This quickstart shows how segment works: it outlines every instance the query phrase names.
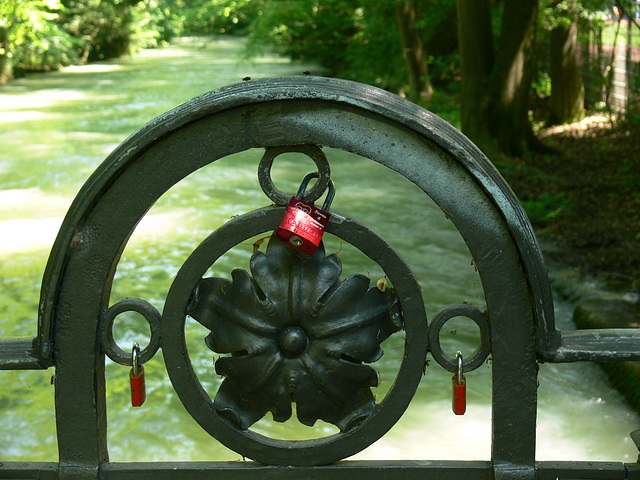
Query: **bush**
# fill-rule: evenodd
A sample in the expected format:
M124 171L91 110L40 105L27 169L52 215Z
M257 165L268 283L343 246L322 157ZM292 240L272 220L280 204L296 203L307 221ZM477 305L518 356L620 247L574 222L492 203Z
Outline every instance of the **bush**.
M571 203L566 197L566 192L560 192L556 194L541 193L537 199L524 201L521 202L529 219L533 225L541 226L546 225L561 214L571 209Z

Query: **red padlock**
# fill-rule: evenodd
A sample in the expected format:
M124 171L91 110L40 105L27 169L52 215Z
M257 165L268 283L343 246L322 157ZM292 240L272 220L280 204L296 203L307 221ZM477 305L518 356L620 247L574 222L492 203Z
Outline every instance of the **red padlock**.
M297 193L290 201L284 216L274 236L300 251L312 255L320 244L322 236L331 216L328 211L335 194L335 188L333 181L329 180L329 189L322 209L302 199L305 190L311 178L318 177L318 172L306 174Z
M463 415L466 411L466 379L463 374L463 358L461 352L457 352L456 358L458 368L452 379L452 408L455 415Z
M145 402L146 398L145 380L144 371L144 366L138 362L140 351L139 344L135 343L132 350L132 368L130 371L131 401L133 407L140 407Z

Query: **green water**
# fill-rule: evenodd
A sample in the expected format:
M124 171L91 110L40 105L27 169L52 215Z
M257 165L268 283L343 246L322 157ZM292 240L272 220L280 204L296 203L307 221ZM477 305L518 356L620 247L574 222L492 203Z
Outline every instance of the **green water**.
M166 48L142 52L134 57L30 77L0 89L0 337L34 335L40 282L49 250L68 207L84 181L116 145L155 116L202 93L242 79L297 74L315 68L272 56L241 60L242 40L225 39L183 41ZM484 309L482 290L464 243L440 210L410 183L373 162L331 149L327 152L338 193L332 207L364 222L390 241L410 264L422 286L429 319L448 304L466 301ZM166 193L139 225L120 262L112 295L112 304L126 297L144 298L161 310L167 291L179 267L202 239L231 217L270 204L258 186L255 171L262 152L254 150L226 158L195 173ZM627 434L640 426L640 421L594 365L541 365L537 459L633 461L638 454ZM193 460L235 460L241 457L219 445L192 420L174 393L160 353L146 364L147 402L138 410L129 406L128 368L107 361L109 449L112 461ZM451 414L451 375L431 361L411 406L387 436L357 456L367 458L490 459L490 364L468 374L468 411L462 418ZM0 372L0 460L57 461L53 392L50 371ZM212 393L221 380L213 373L212 355L201 340L208 333L194 322L187 325L190 357L201 382ZM290 154L277 158L272 173L279 189L293 192L313 163ZM254 429L275 437L296 439L322 436L335 431L331 426L302 427L295 421L280 424L265 418ZM364 273L374 281L382 275L380 268L334 238L327 238L327 252L339 251L345 274ZM375 394L381 399L392 381L403 342L397 334L384 344L385 354L376 365L383 379ZM473 352L477 343L477 331L465 321L454 325L441 341L448 351ZM146 326L138 317L122 315L115 321L115 336L124 349L135 341L146 343ZM247 269L253 241L248 239L214 265L213 274L226 277L234 267ZM562 328L569 328L570 306L560 303L557 314ZM429 225L424 229L414 229L414 224Z

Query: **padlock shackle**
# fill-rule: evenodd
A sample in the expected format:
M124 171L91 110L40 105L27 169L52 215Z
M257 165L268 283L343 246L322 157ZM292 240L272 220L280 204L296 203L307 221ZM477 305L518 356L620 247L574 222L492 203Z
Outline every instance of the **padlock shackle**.
M305 175L301 183L297 193L296 197L301 199L304 200L303 196L307 187L309 183L312 178L319 178L319 172L310 172Z
M461 351L458 351L456 354L457 367L456 378L458 385L463 385L464 383L464 374L463 376L464 365L463 356Z
M329 179L328 187L328 191L327 195L323 204L322 210L326 212L328 212L332 202L335 196L335 185L332 179Z
M304 200L303 196L307 187L309 183L312 178L319 178L319 172L310 172L305 175L297 192L296 197L302 200ZM322 208L323 211L328 211L329 208L335 196L335 185L333 181L329 178L328 187L328 193Z
M133 375L137 377L139 370L140 363L139 365L140 349L139 345L137 342L133 344L132 351L132 367Z

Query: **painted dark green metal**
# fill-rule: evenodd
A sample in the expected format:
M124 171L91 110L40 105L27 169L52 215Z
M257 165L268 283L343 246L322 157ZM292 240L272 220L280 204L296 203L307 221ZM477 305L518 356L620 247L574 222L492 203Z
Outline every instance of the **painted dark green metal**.
M377 407L371 389L379 384L378 373L369 364L376 362L384 353L380 346L388 337L403 327L397 299L391 288L383 292L375 286L370 287L371 280L366 275L354 274L345 279L340 278L342 266L337 254L326 256L322 244L312 256L297 251L275 237L271 237L266 253L258 251L251 258L251 274L242 269L234 269L232 279L213 277L202 278L196 285L187 313L212 332L206 338L206 344L214 352L222 354L215 363L215 372L225 378L215 396L214 409L240 430L246 430L270 411L275 421L284 422L292 417L292 403L296 404L297 419L303 424L313 426L318 419L333 424L343 432L350 430L370 417Z
M562 332L555 329L551 293L543 261L533 230L515 196L487 158L466 138L442 120L414 104L376 88L348 81L304 76L244 82L203 95L157 118L122 143L90 177L74 202L62 226L45 271L38 314L38 335L32 339L0 339L0 369L23 369L55 367L56 409L59 451L59 464L9 463L0 466L0 478L155 478L232 478L432 478L437 479L638 478L638 466L615 463L581 463L535 462L537 362L640 360L640 332L633 330ZM393 392L403 406L386 408L384 402L363 424L321 444L296 444L302 460L292 463L286 449L274 463L299 465L278 467L254 464L196 463L111 464L108 459L104 367L100 325L108 310L111 285L121 253L143 215L164 192L194 171L228 155L251 148L288 148L292 145L321 145L353 152L393 169L419 186L445 212L468 245L481 278L487 304L493 376L492 453L490 462L343 462L321 467L313 465L335 461L337 450L355 451L384 434L403 410L415 387L418 368L428 345L427 324L418 320L407 332L408 351ZM181 361L178 352L183 326L173 319L184 315L184 308L173 309L168 299L163 315L161 347L169 365ZM206 429L227 428L226 439L236 447L246 443L241 430L226 422L218 422L208 406L193 406ZM388 247L361 246L377 263L404 268ZM337 236L359 242L358 226L334 215L332 226ZM407 307L422 301L409 284L404 294L399 294L407 328ZM179 374L169 371L177 391L198 387L190 376ZM262 231L274 229L275 208L263 213ZM255 457L274 446L269 439L252 443ZM237 229L231 237L247 234Z
M223 416L215 413L215 406L199 383L187 357L184 330L185 316L189 309L193 289L211 265L230 248L240 242L273 229L284 215L285 207L268 207L253 211L228 222L214 232L198 246L179 271L168 294L163 315L163 352L170 378L181 400L190 413L203 428L222 443L245 456L265 463L303 466L330 463L358 452L382 436L395 424L410 402L422 376L428 344L427 323L420 289L409 268L392 248L367 227L334 211L326 230L353 245L381 266L394 286L402 309L407 340L400 370L393 386L385 398L373 411L367 420L346 432L321 439L295 442L276 440L230 426Z

